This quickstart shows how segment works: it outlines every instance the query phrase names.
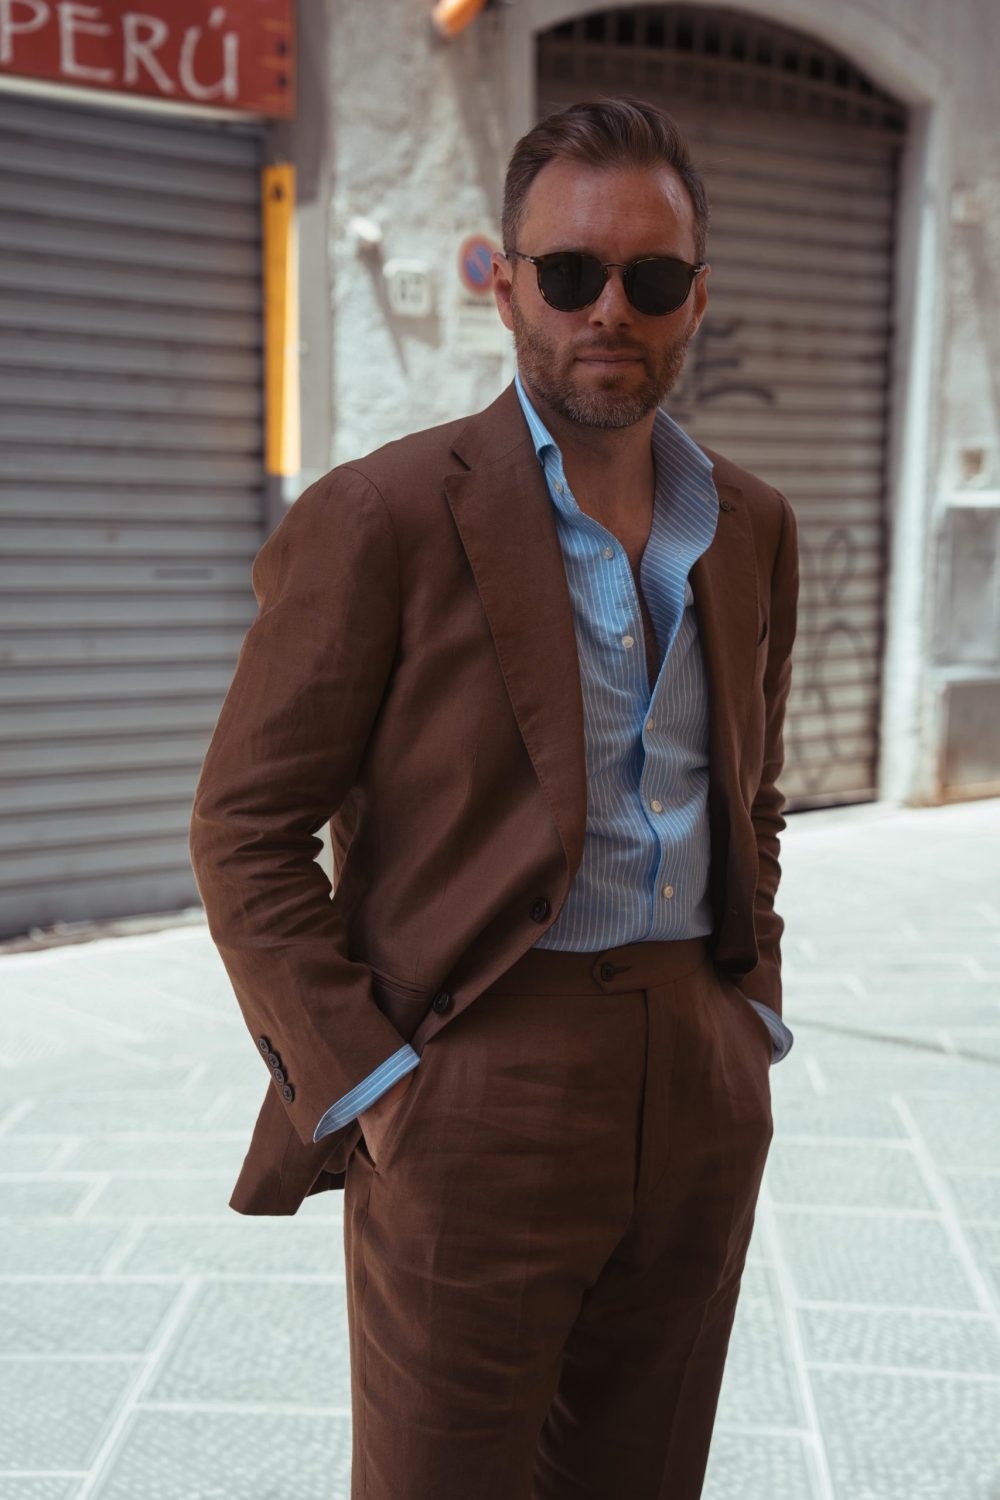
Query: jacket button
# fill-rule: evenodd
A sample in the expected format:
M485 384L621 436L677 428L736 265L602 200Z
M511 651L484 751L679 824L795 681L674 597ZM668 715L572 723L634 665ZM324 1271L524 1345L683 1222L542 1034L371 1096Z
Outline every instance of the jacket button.
M276 1067L272 1070L275 1081L279 1084L283 1084L286 1080L286 1076L283 1070L279 1067Z
M735 506L733 502L723 497L720 501L720 508L726 511L731 511L735 510Z
M432 1003L433 1010L438 1013L443 1013L451 1007L452 1001L452 995L446 991L440 990L434 997Z
M280 1057L275 1051L271 1050L268 1054L267 1059L269 1066L273 1069L281 1066L281 1061Z
M294 1098L294 1089L289 1083L285 1083L282 1087L281 1091L283 1099L290 1104Z
M602 980L609 981L614 978L617 971L616 966L609 962L604 962L600 968L600 976Z
M265 1036L260 1036L257 1040L257 1044L260 1051L266 1056L271 1052L271 1045L269 1039Z
M549 901L545 897L539 898L534 901L530 910L531 919L540 924L550 916L551 908Z

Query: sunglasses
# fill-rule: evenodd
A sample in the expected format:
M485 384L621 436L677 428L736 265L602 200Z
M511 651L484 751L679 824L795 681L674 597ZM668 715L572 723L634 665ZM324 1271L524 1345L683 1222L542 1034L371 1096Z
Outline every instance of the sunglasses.
M507 256L519 258L536 266L539 292L544 300L555 309L566 312L578 310L593 303L600 296L612 267L623 269L622 283L628 300L639 312L654 316L662 316L679 308L686 299L695 276L707 263L690 264L680 259L664 256L640 257L628 263L603 263L595 256L585 252L561 251L535 256L512 250L504 252Z

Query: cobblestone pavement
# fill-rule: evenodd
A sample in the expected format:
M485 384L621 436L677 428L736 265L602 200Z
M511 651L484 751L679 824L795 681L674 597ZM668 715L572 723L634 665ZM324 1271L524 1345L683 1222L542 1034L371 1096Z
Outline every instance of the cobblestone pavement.
M716 1425L706 1500L1000 1500L1000 799L942 809L902 810L880 805L793 816L785 836L786 1016L797 1037L792 1052L771 1074L776 1126ZM293 1219L252 1219L234 1214L227 1202L267 1080L204 925L189 921L156 933L3 956L0 1052L0 1328L0 1500L348 1500L350 1458L349 1375L339 1192L310 1199Z

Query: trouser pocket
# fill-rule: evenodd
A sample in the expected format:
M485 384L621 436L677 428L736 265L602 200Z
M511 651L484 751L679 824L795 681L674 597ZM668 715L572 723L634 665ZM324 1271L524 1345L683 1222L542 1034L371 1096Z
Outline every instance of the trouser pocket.
M407 1123L417 1104L420 1095L424 1092L428 1079L428 1063L435 1053L435 1047L429 1042L424 1045L419 1064L413 1071L412 1080L392 1116L387 1131L383 1135L378 1148L377 1161L365 1141L365 1148L376 1172L381 1174L386 1171L395 1154L397 1144L405 1130Z

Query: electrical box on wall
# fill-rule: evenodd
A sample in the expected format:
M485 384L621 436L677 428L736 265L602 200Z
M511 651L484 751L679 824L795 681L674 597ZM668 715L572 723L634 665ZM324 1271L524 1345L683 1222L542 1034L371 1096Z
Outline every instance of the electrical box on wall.
M416 318L429 316L433 309L433 292L430 270L426 262L418 259L388 259L383 268L383 276L391 311L400 316Z

